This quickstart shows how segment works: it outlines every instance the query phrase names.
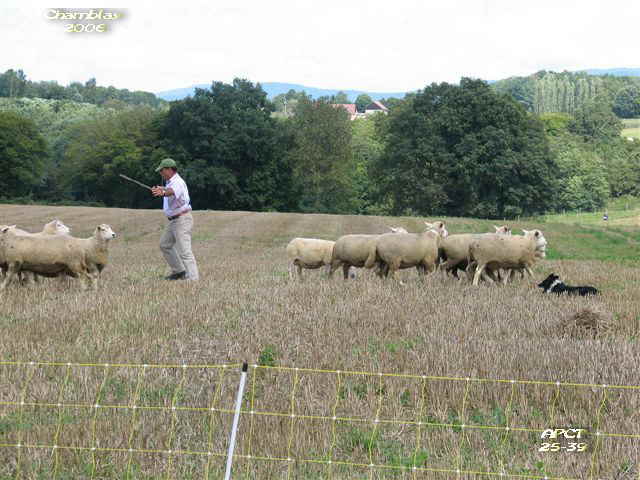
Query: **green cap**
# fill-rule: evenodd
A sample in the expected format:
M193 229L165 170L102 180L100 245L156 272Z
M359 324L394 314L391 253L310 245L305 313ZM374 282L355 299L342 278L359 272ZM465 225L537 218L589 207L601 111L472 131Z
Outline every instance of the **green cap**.
M169 158L166 158L161 161L159 165L156 169L155 171L158 172L163 168L177 168L177 164L176 163L173 159Z

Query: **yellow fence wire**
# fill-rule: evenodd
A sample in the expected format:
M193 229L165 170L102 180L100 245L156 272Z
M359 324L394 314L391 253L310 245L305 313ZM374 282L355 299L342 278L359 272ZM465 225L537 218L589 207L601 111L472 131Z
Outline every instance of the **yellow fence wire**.
M581 473L581 478L597 479L597 464L603 438L640 439L640 434L599 431L609 393L613 391L629 391L640 394L640 386L626 385L611 385L511 379L456 377L251 365L250 391L246 394L241 411L240 433L244 438L245 450L233 457L245 463L245 475L252 476L250 469L260 462L282 463L287 480L295 477L294 464L323 466L325 478L336 478L336 468L366 469L370 479L385 472L403 472L415 479L426 472L442 474L451 478L465 475L489 477L561 480L574 480L570 477L507 471L508 458L506 450L509 435L515 432L530 432L539 435L547 429L512 425L512 417L517 385L536 385L556 387L550 410L551 421L554 421L561 388L578 388L599 389L602 394L595 416L589 471ZM51 451L51 476L59 479L66 468L60 452L71 451L90 453L91 459L90 478L98 478L99 453L125 454L124 478L135 478L134 466L136 454L154 454L166 456L164 478L172 478L173 462L177 457L194 456L208 459L200 477L209 480L215 461L226 458L225 449L215 447L216 438L228 439L229 431L215 430L215 414L233 416L233 407L221 407L224 376L237 371L239 376L241 364L207 365L38 362L0 361L0 366L6 369L26 367L27 371L17 399L0 401L0 407L17 409L16 435L13 442L2 441L7 438L0 427L0 453L11 458L13 478L26 478L24 469L30 460L24 452L30 449ZM412 420L380 418L385 394L377 395L374 418L338 415L338 408L346 378L356 376L376 378L377 392L384 392L383 380L391 378L418 382L417 403L415 416ZM475 383L511 384L509 398L504 410L504 425L486 425L469 423L470 386ZM335 379L336 393L328 407L331 415L311 415L296 411L296 399L301 383L301 375L310 373L331 376ZM409 464L377 463L374 454L375 439L384 425L415 428L415 445ZM459 418L454 422L425 421L424 414L431 400L429 386L432 381L461 382L464 386ZM497 471L467 470L463 468L464 446L471 444L467 436L475 430L494 431L500 434ZM460 435L455 458L451 458L451 468L431 467L419 458L424 445L428 426L460 430ZM294 455L295 432L296 422L329 421L326 455L315 458L305 458ZM368 463L335 458L338 443L337 422L372 426L365 453ZM180 379L168 405L142 405L140 401L148 372L154 369L181 369ZM256 397L259 388L264 388L259 372L290 376L291 385L287 408L281 412L256 409ZM134 443L139 415L144 412L169 412L163 448L139 448ZM261 435L255 424L255 418L278 418L287 423L281 443L286 447L286 456L267 455L260 451L254 453L256 435ZM175 447L180 412L197 412L205 414L206 442L203 449L181 449ZM180 405L179 398L188 381L187 372L194 369L218 371L216 384L201 386L212 392L207 407ZM93 403L64 403L64 397L70 387L73 368L103 369ZM30 407L52 409L56 420L52 443L31 443L25 440L25 409ZM106 411L129 411L130 430L124 434L126 447L102 445L105 441L98 436L99 412ZM27 395L34 386L35 372L44 367L64 367L56 402L27 401ZM87 426L90 446L62 444L61 437L64 427L64 409L85 409L92 414ZM127 404L103 402L104 391L115 369L137 369L132 396Z

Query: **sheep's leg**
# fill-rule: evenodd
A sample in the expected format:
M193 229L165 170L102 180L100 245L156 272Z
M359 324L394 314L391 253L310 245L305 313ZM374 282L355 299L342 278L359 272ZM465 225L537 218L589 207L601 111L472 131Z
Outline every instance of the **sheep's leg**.
M291 280L293 279L294 271L295 266L293 262L289 262L288 269L289 279Z
M0 285L0 290L4 290L10 283L18 274L20 270L20 263L15 263L13 264L9 264L8 266L6 275L3 281Z
M32 272L21 272L18 274L22 277L21 279L24 285L33 285L39 281L39 280L36 274Z
M345 263L345 264L342 265L343 272L343 276L344 280L347 280L349 277L349 273L350 265Z
M433 274L437 272L437 265L433 264L428 264L428 263L424 265L425 272L425 276Z
M329 265L331 264L327 264L323 266L324 273L328 275L330 271L331 266Z
M380 278L382 278L388 276L388 266L385 262L379 261L377 264L376 271L376 275Z
M474 286L478 286L481 276L485 268L485 265L482 265L478 264L476 268L475 274L473 280L473 284Z
M339 260L333 260L331 263L328 275L329 278L331 278L334 272L340 267L341 261Z
M405 284L398 278L397 274L398 270L399 272L400 262L393 262L387 264L388 266L388 275L390 275L393 280L398 281L401 285Z
M492 277L493 273L491 270L485 269L487 270L483 270L481 275L481 279L489 283L494 283L494 278Z
M439 269L442 271L445 278L447 277L449 273L452 273L457 279L457 263L453 262L449 259L439 265Z
M97 290L98 286L98 282L99 272L96 270L89 270L88 269L87 274L89 289L93 290Z
M82 271L78 273L78 278L80 282L80 287L82 291L87 291L91 284L91 278L89 274L86 270L82 270Z
M526 266L525 269L526 271L532 279L534 276L534 275L530 267L528 266ZM522 275L523 279L524 277L524 272Z
M472 282L474 277L475 271L477 271L477 262L473 261L474 262L468 262L467 266L465 270L465 274L466 274L469 281Z

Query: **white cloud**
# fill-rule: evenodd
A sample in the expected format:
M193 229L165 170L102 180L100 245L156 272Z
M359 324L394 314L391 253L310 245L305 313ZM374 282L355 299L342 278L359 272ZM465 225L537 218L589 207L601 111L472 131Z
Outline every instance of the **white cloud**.
M21 67L33 80L84 81L95 76L99 83L124 88L157 91L217 80L229 81L237 76L260 82L279 81L331 88L354 88L379 91L402 91L416 89L435 81L457 82L461 75L491 79L530 74L540 69L571 70L586 68L639 67L637 32L640 3L623 0L572 0L554 1L474 0L434 1L420 0L313 0L218 0L214 3L190 0L166 8L162 3L143 0L129 3L126 19L112 22L110 34L67 34L60 23L44 19L44 10L52 5L33 0L5 0L0 8L0 45L6 46L0 56L0 71ZM78 3L65 3L65 8L79 8Z

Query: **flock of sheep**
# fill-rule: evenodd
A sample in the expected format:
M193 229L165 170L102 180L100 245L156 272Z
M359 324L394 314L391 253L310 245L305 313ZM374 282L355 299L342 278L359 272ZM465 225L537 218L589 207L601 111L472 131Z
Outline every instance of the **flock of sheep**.
M495 227L495 232L490 233L449 235L443 221L425 223L427 228L423 233L408 233L404 228L390 228L391 232L383 234L357 234L345 235L334 241L306 238L293 238L286 247L289 263L289 275L293 278L295 269L301 278L303 269L316 269L324 266L329 277L342 266L344 279L356 277L356 268L374 269L378 276L396 278L397 270L415 267L421 277L439 269L458 277L458 270L464 270L476 286L481 279L491 282L500 281L506 283L515 271L533 276L531 268L539 259L544 258L547 242L540 230L523 231L523 235L512 235L508 226ZM107 224L97 226L92 237L82 239L71 236L70 229L57 219L45 224L41 233L30 233L12 226L0 225L0 269L3 279L0 285L1 291L16 277L25 282L37 281L38 276L55 277L64 275L80 279L82 289L97 288L98 277L107 264L109 241L117 236Z
M19 278L24 282L35 282L39 276L49 277L68 276L80 279L81 289L97 289L98 278L107 263L109 241L117 236L109 225L103 224L97 226L92 237L84 239L72 237L68 227L58 220L53 220L45 225L41 233L29 233L14 226L0 225L0 268L3 279L0 285L2 291L15 278Z
M357 234L345 235L334 241L306 238L293 238L286 247L289 264L289 277L293 278L295 269L301 278L303 269L325 268L329 277L341 266L345 280L356 277L355 268L374 268L378 276L396 278L397 270L415 267L420 276L435 272L438 268L457 277L459 270L464 270L476 286L482 278L488 282L501 281L505 284L515 272L520 272L522 279L525 272L534 277L531 268L539 259L544 258L547 242L541 230L523 231L523 235L513 235L507 226L495 227L495 232L490 233L449 235L442 220L432 223L425 222L427 229L421 233L408 233L404 228L390 228L391 232L383 234Z

